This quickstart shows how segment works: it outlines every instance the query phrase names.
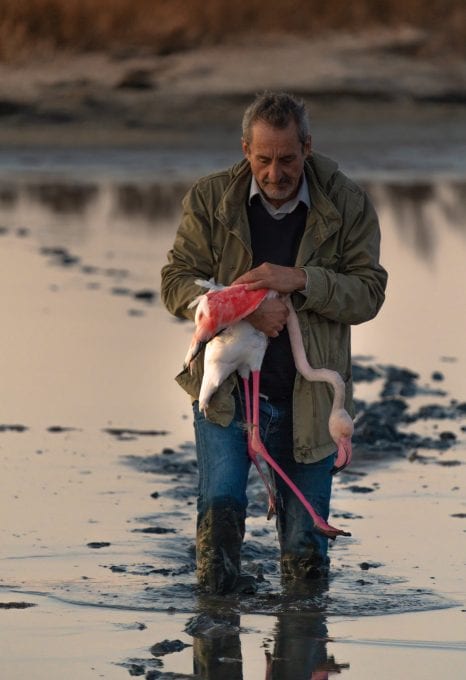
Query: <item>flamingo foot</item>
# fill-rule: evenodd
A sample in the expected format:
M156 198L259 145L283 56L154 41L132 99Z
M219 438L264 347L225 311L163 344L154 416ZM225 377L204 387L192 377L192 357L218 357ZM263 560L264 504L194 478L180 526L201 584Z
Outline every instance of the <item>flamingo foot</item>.
M253 461L259 455L273 468L295 494L309 513L314 523L315 530L333 540L338 536L352 536L349 532L344 531L331 526L319 515L315 511L299 489L270 455L258 436L252 439L251 447ZM270 497L270 488L269 490L269 499Z
M343 536L350 537L351 533L334 527L329 525L323 518L319 517L315 520L314 529L332 540L335 540L337 536Z
M331 474L334 475L341 471L351 463L352 457L352 447L351 438L347 437L340 438L339 444L338 451L334 466L331 471Z

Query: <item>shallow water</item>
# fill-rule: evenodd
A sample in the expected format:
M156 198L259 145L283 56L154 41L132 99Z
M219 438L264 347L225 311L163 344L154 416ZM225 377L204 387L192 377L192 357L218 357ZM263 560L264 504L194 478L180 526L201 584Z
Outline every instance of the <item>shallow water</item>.
M155 183L123 177L60 178L37 174L0 180L0 306L4 330L0 358L3 392L0 450L2 459L0 603L27 601L36 607L0 611L2 678L59 678L67 665L74 677L124 677L137 667L156 671L158 657L167 672L191 674L193 661L204 666L203 677L258 678L309 678L312 672L338 672L350 678L403 677L459 677L464 658L464 566L460 546L464 533L464 420L426 418L402 427L438 441L443 431L457 438L451 447L361 451L353 467L337 479L332 511L336 521L354 535L333 544L331 582L305 592L281 588L277 567L277 541L273 525L264 521L265 494L257 479L252 481L244 560L261 581L255 597L203 598L196 593L193 558L195 474L190 405L173 380L188 344L191 327L169 317L158 300L160 268L173 238L185 177ZM383 227L383 261L391 274L387 301L377 320L354 329L353 352L363 366L406 366L419 373L417 393L405 399L410 413L432 402L445 407L465 400L465 317L464 313L465 185L457 179L446 177L405 182L368 178L365 182L376 203ZM176 638L195 646L160 657L148 653L153 643ZM201 613L222 621L223 634L185 626ZM384 380L357 384L358 399L378 400Z

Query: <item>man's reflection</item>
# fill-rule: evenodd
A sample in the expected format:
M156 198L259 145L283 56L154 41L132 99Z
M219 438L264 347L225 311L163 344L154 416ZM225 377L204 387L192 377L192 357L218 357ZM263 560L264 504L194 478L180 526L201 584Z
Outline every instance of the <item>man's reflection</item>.
M278 615L274 638L273 654L267 653L267 659L266 680L327 680L331 674L339 673L348 665L336 663L334 658L327 655L327 628L323 614L318 613L295 612Z
M194 674L203 680L219 680L222 676L231 680L243 680L241 646L239 631L240 631L240 615L227 607L223 607L219 609L209 608L202 613L192 618L186 627L186 632L193 636L193 657Z
M327 680L331 675L341 673L344 668L348 668L348 664L337 664L335 659L327 654L328 631L325 620L324 607L319 611L320 599L326 588L314 589L312 593L307 585L305 592L297 584L291 588L286 588L283 594L283 609L287 608L287 603L295 609L299 606L299 611L290 611L276 615L273 649L266 650L264 680ZM238 602L228 602L226 598L209 603L205 600L201 603L202 613L192 618L185 630L193 637L194 673L204 680L217 680L223 676L229 680L243 680L243 670L240 635L240 616L237 611Z

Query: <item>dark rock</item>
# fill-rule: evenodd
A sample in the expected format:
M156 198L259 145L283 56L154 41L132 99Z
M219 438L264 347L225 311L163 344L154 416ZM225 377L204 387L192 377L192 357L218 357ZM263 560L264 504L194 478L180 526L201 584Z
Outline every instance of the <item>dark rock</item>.
M115 287L111 289L111 294L117 296L127 296L131 295L131 291L129 288L123 287Z
M442 431L439 436L441 440L447 441L450 440L450 441L453 440L453 441L457 439L457 437L455 433L448 431Z
M153 658L148 658L146 659L128 659L127 661L117 664L120 666L127 669L130 675L135 677L144 675L149 672L159 673L157 670L149 670L154 669L161 668L163 664L161 660ZM160 674L156 676L153 677L160 677Z
M22 601L23 602L0 602L0 609L24 609L37 606L36 604Z
M87 548L88 547L92 549L98 549L106 547L108 547L112 544L110 542L106 542L102 541L103 542L91 542L87 544Z
M52 433L62 433L67 432L74 431L75 428L70 427L58 426L51 426L47 428L47 432Z
M444 374L439 371L434 371L431 376L431 379L435 381L443 381L444 379Z
M9 431L13 432L17 432L21 433L28 430L28 427L27 427L23 425L15 424L11 425L4 424L0 425L0 432L5 432Z
M408 416L403 420L406 422L414 422L420 419L425 420L430 419L435 420L450 419L454 419L463 415L461 405L455 404L451 404L448 406L444 406L440 404L428 404L423 406L416 412Z
M174 640L167 640L167 639L155 644L149 650L152 655L156 657L162 656L176 652L182 651L184 648L192 646L185 643L178 639Z
M399 441L400 436L396 428L397 424L401 422L404 413L408 408L406 402L400 399L386 399L366 406L365 411L357 415L355 422L355 429L353 439L354 444L368 445L390 444Z
M137 532L149 534L155 534L162 535L170 533L177 533L176 529L167 528L161 527L144 527L146 528L139 529L135 529L132 531Z
M383 565L380 564L382 563L372 562L363 562L359 564L361 570L368 570L372 568L377 568Z
M136 291L133 295L135 299L143 301L149 303L153 303L155 300L157 296L156 292L152 290L144 289L146 290Z
M105 428L103 431L114 436L118 438L123 438L130 437L134 438L142 436L165 436L170 433L165 430L142 430L127 428Z
M372 382L377 379L381 377L381 373L370 366L366 367L359 364L352 364L352 376L353 382Z
M371 493L375 491L375 489L370 487L355 485L351 485L347 487L351 492L356 493L362 493L366 494L367 493Z
M77 256L71 255L66 248L58 247L42 247L40 250L41 254L47 256L52 257L55 263L61 266L72 266L78 263L81 259Z

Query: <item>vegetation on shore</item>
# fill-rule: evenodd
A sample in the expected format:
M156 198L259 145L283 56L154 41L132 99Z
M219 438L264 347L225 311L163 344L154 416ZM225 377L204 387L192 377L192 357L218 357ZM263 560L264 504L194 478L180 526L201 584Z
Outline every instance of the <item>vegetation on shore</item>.
M354 0L350 3L339 0L291 0L284 5L281 0L237 0L233 3L229 0L109 0L0 0L0 60L22 59L63 50L74 51L88 51L103 50L121 54L142 50L163 54L204 45L214 44L243 33L259 32L263 34L282 32L313 36L329 30L359 31L374 28L392 28L408 26L425 30L428 38L413 49L424 53L455 52L464 56L466 52L466 3L462 0Z

